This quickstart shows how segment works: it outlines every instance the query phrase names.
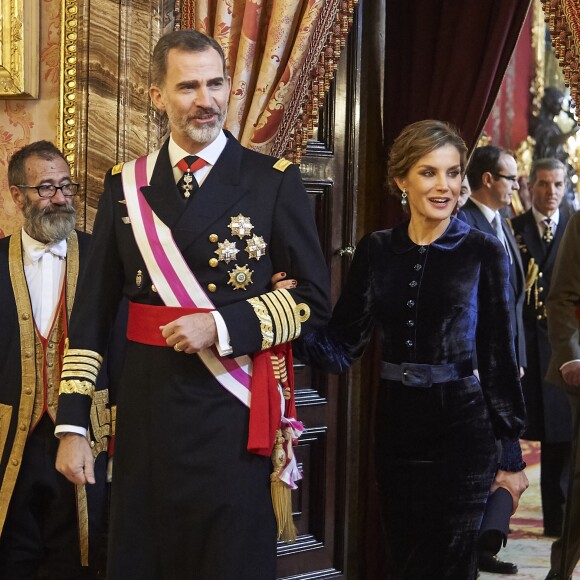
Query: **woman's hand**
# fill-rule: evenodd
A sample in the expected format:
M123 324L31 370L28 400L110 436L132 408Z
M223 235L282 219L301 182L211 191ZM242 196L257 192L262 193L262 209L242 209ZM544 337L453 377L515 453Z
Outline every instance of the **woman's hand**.
M286 279L286 272L279 272L274 274L271 278L272 288L273 290L295 288L297 285L296 280L290 279Z
M491 487L490 493L492 493L500 487L502 487L509 491L512 497L513 507L512 515L516 511L521 496L528 487L529 483L526 475L524 471L514 472L510 472L502 470L498 470L494 481Z

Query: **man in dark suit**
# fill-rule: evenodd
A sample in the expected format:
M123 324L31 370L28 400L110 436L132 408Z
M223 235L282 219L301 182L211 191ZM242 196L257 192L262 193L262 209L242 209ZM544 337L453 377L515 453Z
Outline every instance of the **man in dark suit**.
M223 129L230 89L223 52L216 41L194 30L183 30L163 36L153 52L151 97L154 105L167 115L172 134L162 148L147 157L116 166L107 174L93 233L94 238L87 276L79 283L85 299L71 314L70 346L63 370L57 431L63 433L56 466L75 483L92 482L92 461L82 429L108 329L122 295L130 298L128 342L117 410L117 424L107 577L111 580L155 580L159 578L193 578L273 580L276 574L276 518L279 532L286 525L279 512L274 513L272 495L284 495L298 475L292 460L291 445L298 427L294 415L290 355L285 346L310 326L323 324L329 315L327 270L311 210L297 166L244 148ZM269 290L273 272L284 272L301 282L299 288ZM272 474L272 449L277 464Z
M520 367L520 374L523 375L526 364L525 340L522 313L525 287L524 273L520 254L510 226L500 211L510 205L513 192L519 189L517 178L517 167L515 159L506 151L494 146L485 146L475 149L467 168L467 176L472 192L471 196L458 213L458 217L475 228L495 236L503 243L510 260L509 279L509 301L510 319L514 340L515 353ZM480 534L478 560L479 569L487 572L509 574L517 574L517 566L511 563L501 561L495 554L499 551L503 535L496 530L486 530Z
M547 302L548 331L552 354L546 377L548 381L562 388L568 395L575 423L571 458L573 466L570 470L570 485L568 489L566 510L562 534L552 545L551 556L551 569L546 579L569 580L580 557L580 456L580 449L578 424L580 412L580 222L580 212L571 217L561 242L553 272L550 291Z
M544 535L559 537L562 527L567 481L567 463L570 452L571 430L571 412L566 394L545 379L551 353L548 335L545 304L550 287L552 273L558 249L569 218L559 210L565 191L565 166L556 158L546 158L534 161L530 176L529 185L532 201L532 209L511 220L526 274L526 299L524 303L524 324L528 365L522 383L528 419L524 439L541 441L541 491L544 525Z
M97 458L95 469L97 483L88 490L71 484L54 467L58 443L54 433L62 359L67 333L67 320L75 299L76 281L87 253L89 236L74 230L76 215L73 203L79 185L72 182L68 163L60 151L51 142L39 141L25 146L13 155L7 168L11 195L24 220L22 230L0 241L0 427L0 579L11 580L41 578L49 580L78 580L96 577L96 562L104 518L107 440L109 429L106 390L95 391L92 416L98 419L91 431L92 451Z

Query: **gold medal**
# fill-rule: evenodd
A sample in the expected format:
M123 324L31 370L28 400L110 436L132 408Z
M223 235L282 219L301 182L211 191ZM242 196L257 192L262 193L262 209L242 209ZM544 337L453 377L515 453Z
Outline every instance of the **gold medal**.
M231 284L235 290L241 289L246 290L248 286L253 282L251 278L253 273L246 265L241 267L236 265L234 269L229 272L230 278L227 284Z
M237 235L240 239L249 235L254 226L251 223L250 218L246 217L241 214L237 215L239 216L229 218L232 219L228 225L231 230L231 236Z
M140 288L142 287L143 281L143 274L141 270L138 270L136 275L135 282L137 287Z
M231 261L236 259L236 256L239 251L236 247L236 242L230 242L226 239L223 243L218 243L218 249L214 253L218 255L218 260L227 263Z
M255 235L253 235L251 239L247 240L247 246L245 250L248 254L250 259L254 258L254 259L258 260L265 255L267 245L264 241L263 237Z

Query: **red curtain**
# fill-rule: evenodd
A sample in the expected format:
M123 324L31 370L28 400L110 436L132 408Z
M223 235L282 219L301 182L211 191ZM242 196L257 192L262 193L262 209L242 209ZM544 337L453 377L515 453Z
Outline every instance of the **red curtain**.
M450 122L459 130L471 151L475 145L492 109L532 0L487 0L460 2L453 0L389 0L386 4L385 19L385 61L383 111L383 149L388 152L394 139L407 124L429 118ZM404 216L399 202L394 196L384 195L378 204L376 227L390 227L401 221ZM383 168L386 185L386 162Z
M387 2L384 104L384 136L387 149L404 126L420 119L433 118L450 122L458 128L470 148L474 146L490 113L530 5L531 0L487 0L460 2L453 0L407 0Z

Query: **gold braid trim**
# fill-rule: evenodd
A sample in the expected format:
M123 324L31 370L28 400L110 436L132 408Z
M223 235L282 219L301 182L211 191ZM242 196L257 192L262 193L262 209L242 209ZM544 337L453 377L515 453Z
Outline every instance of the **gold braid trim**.
M111 435L111 413L108 407L109 397L108 389L95 391L91 408L90 417L91 424L94 440L90 441L92 452L95 458L102 452L108 450L108 439Z
M73 357L75 356L82 357L86 357L90 359L94 359L99 365L103 363L103 358L98 352L90 350L76 349L68 349L66 353L67 358L69 356Z
M79 542L81 566L89 566L89 538L88 515L88 505L85 485L76 485L77 514L78 518L79 536Z
M275 298L273 291L272 293L263 294L262 299L266 303L275 323L275 337L274 344L278 345L278 344L288 341L288 333L289 331L287 318L283 309Z
M92 400L95 390L94 384L88 381L72 380L62 380L60 384L59 394L77 394L90 396Z
M273 339L274 335L272 327L272 320L265 305L261 302L260 297L254 297L247 300L247 301L252 307L256 316L260 322L260 327L262 335L262 350L265 350L269 348L273 345Z

